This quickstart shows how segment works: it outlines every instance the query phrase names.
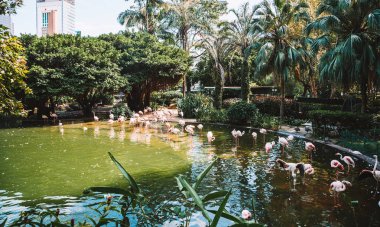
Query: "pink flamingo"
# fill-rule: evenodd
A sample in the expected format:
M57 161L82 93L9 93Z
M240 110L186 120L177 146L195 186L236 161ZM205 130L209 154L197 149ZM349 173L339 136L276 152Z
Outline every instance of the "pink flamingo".
M280 145L281 151L283 154L285 147L289 146L288 145L288 143L287 139L286 139L283 137L279 137L278 141Z
M344 161L347 165L348 169L348 173L347 171L348 174L350 170L350 166L352 166L352 168L355 168L355 163L353 159L349 156L344 156L343 158L342 154L338 153L337 153L334 155L340 156L340 160Z
M208 142L210 145L211 143L211 142L215 140L215 137L214 137L212 132L210 131L209 130L207 134Z
M339 193L345 191L347 188L347 186L352 186L352 184L350 182L346 181L337 181L339 180L332 182L330 185L329 191L334 193L334 199L335 207L340 206L337 202L337 200L339 204Z
M375 192L374 196L376 196L378 190L378 186L380 181L380 171L377 170L378 160L378 159L377 155L372 156L375 158L375 165L372 171L370 170L362 170L362 171L359 176L359 180L361 180L365 178L371 177L371 176L375 179L377 183Z
M340 162L336 160L332 160L330 163L330 165L331 167L336 169L336 177L338 180L338 175L339 173L338 168L343 171L344 171L344 167Z
M266 153L269 153L272 149L275 144L275 142L273 141L271 142L267 142L265 145L265 147Z
M305 142L305 149L309 154L310 160L312 160L312 152L317 150L316 149L316 148L314 144L310 142Z

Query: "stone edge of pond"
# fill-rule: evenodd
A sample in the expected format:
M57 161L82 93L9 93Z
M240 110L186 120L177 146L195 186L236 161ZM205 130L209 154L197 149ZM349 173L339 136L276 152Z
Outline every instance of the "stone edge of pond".
M269 132L278 133L276 134L283 135L288 135L286 136L292 135L296 138L302 139L311 142L318 143L319 145L323 145L345 153L347 153L356 158L364 161L373 166L375 165L375 159L363 154L355 153L350 149L346 148L330 142L326 142L322 140L310 138L308 138L302 135L296 134L290 132L277 130L266 130ZM249 126L236 125L232 124L216 123L209 123L205 122L203 123L205 124L221 126L228 126L233 127L235 126L240 128L251 129L257 131L261 129ZM199 122L198 122L194 119L182 119L187 123L196 123L200 124L204 122ZM169 122L176 122L178 121L173 120ZM377 169L380 170L380 166L378 166Z

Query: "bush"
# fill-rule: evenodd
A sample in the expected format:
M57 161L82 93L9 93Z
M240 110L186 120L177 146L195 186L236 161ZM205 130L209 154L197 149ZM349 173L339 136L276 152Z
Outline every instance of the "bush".
M256 97L251 101L253 102L260 111L260 113L261 113L274 116L279 116L280 114L280 107L281 99L280 97L272 96L258 97L260 96ZM299 106L297 102L292 99L285 99L284 108L284 116L287 117L293 117L297 118L300 117L299 114Z
M244 102L240 102L233 104L227 111L227 116L230 122L233 123L244 124L248 122L248 121L252 119L252 116L255 116L258 112L258 111L255 105L250 103Z
M308 112L316 110L325 110L336 111L340 111L342 110L342 106L340 105L330 105L326 104L312 103L299 103L301 112L305 115L307 115Z
M183 94L179 91L161 91L159 92L153 92L151 96L152 105L159 105L168 106L173 103L176 103L178 99L182 98L183 96Z
M116 117L123 116L127 117L131 117L132 116L132 112L129 108L127 104L123 103L119 103L113 106L111 111L115 116Z
M227 114L225 110L218 110L214 108L210 108L208 109L203 109L205 110L198 111L197 118L202 122L223 123L227 123L228 121Z
M223 108L228 108L237 103L243 101L239 98L231 98L223 100L223 105L222 103Z
M260 128L264 128L274 130L278 130L280 123L278 122L280 122L278 117L276 117L264 114L258 113L255 116L251 118L251 126L253 127Z
M184 115L184 117L191 118L197 118L199 117L199 113L202 113L208 110L213 108L212 103L213 102L211 97L201 94L187 94L185 98L179 99L177 105L179 109L183 111Z
M315 110L309 112L307 116L313 122L313 126L318 127L325 125L337 126L341 127L350 128L369 128L372 121L372 116L367 114L354 113L350 112L337 111L321 110Z

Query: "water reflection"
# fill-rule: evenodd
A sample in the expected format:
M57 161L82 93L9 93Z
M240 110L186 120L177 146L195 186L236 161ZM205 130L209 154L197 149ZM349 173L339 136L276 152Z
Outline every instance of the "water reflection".
M365 165L359 162L353 172L341 178L355 183L353 187L346 191L340 209L333 208L333 197L328 191L328 186L334 177L334 173L329 166L329 162L336 154L320 146L311 163L304 151L304 142L296 139L290 142L282 155L277 144L268 154L264 149L265 141L278 140L277 136L257 133L257 139L253 140L251 132L241 137L239 148L235 144L229 128L205 126L203 132L195 128L194 135L177 135L169 133L166 127L153 122L148 125L127 126L116 122L112 125L96 123L66 125L58 129L52 128L24 129L16 132L12 130L0 131L2 156L8 159L0 159L0 172L6 177L0 176L0 189L6 189L0 193L0 213L16 215L18 211L37 205L50 208L61 207L66 214L75 215L91 212L84 204L94 204L99 198L95 196L91 197L81 197L81 190L87 186L100 185L122 185L124 181L108 158L106 152L111 151L132 173L149 195L157 196L159 200L177 200L183 196L177 190L174 175L183 174L192 182L216 156L221 158L199 189L199 194L204 195L215 190L233 190L226 209L239 216L243 209L252 209L251 201L253 197L257 216L260 222L267 223L271 226L322 225L351 225L356 222L363 226L380 224L379 209L376 200L369 200L372 182L365 182L361 185L352 180ZM287 172L276 166L277 157L290 162L302 162L312 164L316 173L302 178L298 174L294 182ZM204 133L212 130L215 139L210 145ZM204 223L202 216L196 213L192 225ZM360 206L355 207L355 216L350 204L350 200L359 200ZM88 133L83 133L83 126L93 131L93 137ZM218 202L209 204L210 209L218 206ZM16 197L11 191L23 191ZM223 227L231 223L223 220ZM34 176L33 171L38 171L38 176ZM65 140L60 139L64 134Z

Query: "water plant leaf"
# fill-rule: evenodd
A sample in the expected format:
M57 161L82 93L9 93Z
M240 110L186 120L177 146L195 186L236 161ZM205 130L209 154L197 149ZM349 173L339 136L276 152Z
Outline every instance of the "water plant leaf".
M204 197L202 200L203 203L205 203L211 200L217 199L227 195L228 191L215 191L217 192L212 192L208 194L205 196Z
M222 214L221 212L221 216L224 218L239 224L244 223L244 219L243 221L240 217L230 214L231 213L228 213L225 209ZM211 213L216 214L217 212L218 211L212 210L207 210Z
M129 182L132 189L132 193L140 193L140 189L137 184L133 177L126 171L123 167L114 157L109 151L108 153L111 159L112 160L123 175L128 181Z
M184 176L179 176L178 179L183 186L184 187L186 188L190 195L193 199L196 205L200 208L203 215L210 223L211 219L204 207L201 199L194 189L194 188L190 186L190 184L182 177Z
M4 227L7 221L7 218L5 218L1 224L0 222L0 227Z
M229 198L231 194L231 190L229 191L228 191L223 200L218 210L215 215L213 220L210 226L212 227L216 227L224 210Z
M219 159L220 158L216 158L204 171L197 176L196 181L193 185L193 188L196 189L197 189L199 185L200 185L202 181L209 172L211 169L216 163Z
M184 187L178 177L175 177L176 180L178 185L179 190L180 190L185 197L185 198L189 198L190 196L189 192Z

